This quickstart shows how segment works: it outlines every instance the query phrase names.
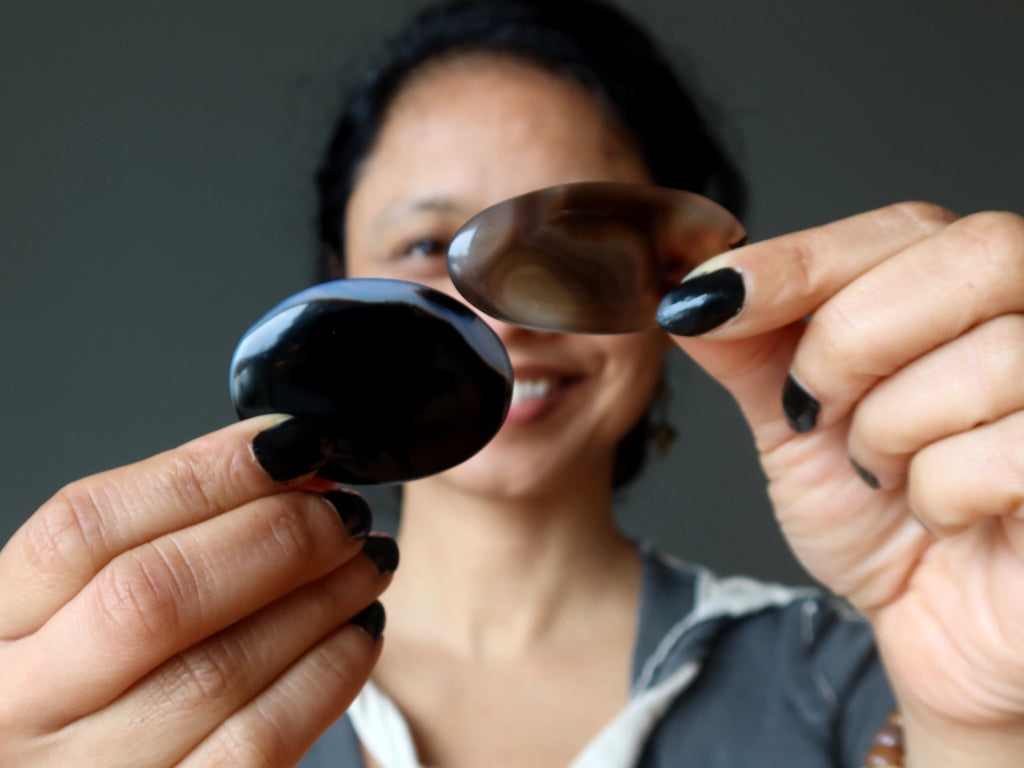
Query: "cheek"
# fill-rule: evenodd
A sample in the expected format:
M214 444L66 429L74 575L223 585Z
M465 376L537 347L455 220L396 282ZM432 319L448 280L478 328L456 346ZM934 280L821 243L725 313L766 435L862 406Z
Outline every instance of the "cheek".
M617 375L624 373L631 372L643 379L645 374L653 373L653 379L660 372L668 346L664 342L664 334L659 331L645 331L638 333L592 337L602 345L602 353L607 361L606 366L610 373Z
M656 390L662 374L667 346L660 332L653 331L623 336L599 337L605 360L606 398L611 401L608 405L622 414L622 420L628 422L627 427L631 427L648 406Z

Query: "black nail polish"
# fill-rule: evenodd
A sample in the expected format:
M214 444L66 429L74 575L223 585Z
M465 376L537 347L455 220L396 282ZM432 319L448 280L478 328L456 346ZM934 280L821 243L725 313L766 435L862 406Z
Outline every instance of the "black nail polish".
M453 235L447 255L448 274L461 295L486 314L516 325L557 332L624 333L652 328L659 299L685 274L714 255L725 252L746 238L743 228L733 216L717 204L684 191L653 186L590 181L544 188L500 202L476 214ZM609 248L614 248L614 259L608 260Z
M383 633L386 621L385 611L382 605L379 601L375 601L368 606L350 620L350 623L358 627L367 633L375 642L379 640Z
M801 433L809 432L815 427L820 409L820 403L796 381L793 376L789 374L784 387L782 401L783 409L790 427L795 431Z
M362 548L362 552L369 557L381 575L389 574L396 570L399 562L399 550L395 540L387 536L373 536L366 539Z
M742 309L746 294L742 277L736 269L724 268L685 280L663 298L657 310L657 323L671 334L685 336L696 336L716 328L737 315Z
M857 475L872 489L877 490L881 487L879 480L876 476L865 468L851 456L850 459L851 464Z
M291 418L257 434L253 441L253 448L255 456L268 475L276 481L287 481L317 470L324 463L327 454L323 436L312 420L300 418Z
M336 509L352 539L362 539L368 535L372 526L372 511L366 499L356 492L339 490L324 494L324 498Z

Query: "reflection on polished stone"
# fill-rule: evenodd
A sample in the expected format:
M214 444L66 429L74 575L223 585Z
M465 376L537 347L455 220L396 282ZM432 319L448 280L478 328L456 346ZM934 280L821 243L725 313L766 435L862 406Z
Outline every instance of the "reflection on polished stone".
M469 302L491 316L514 324L546 330L597 333L621 333L656 327L655 314L661 298L700 262L745 242L746 233L737 220L720 205L693 193L644 185L597 182L584 182L548 188L513 198L488 208L466 223L453 238L448 254L448 270L457 288Z
M495 334L471 309L443 293L413 283L373 279L335 281L308 289L279 304L251 328L238 343L231 365L231 394L240 419L274 411L313 419L322 426L328 458L318 475L334 481L357 484L397 483L438 472L460 463L483 447L500 428L510 403L512 371L506 351Z

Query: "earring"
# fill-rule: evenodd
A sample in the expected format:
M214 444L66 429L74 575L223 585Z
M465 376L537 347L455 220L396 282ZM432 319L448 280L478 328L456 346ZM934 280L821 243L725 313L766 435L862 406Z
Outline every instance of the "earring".
M656 458L665 458L678 436L678 432L669 419L670 410L671 393L663 378L659 384L650 408L648 431L648 437L652 444Z

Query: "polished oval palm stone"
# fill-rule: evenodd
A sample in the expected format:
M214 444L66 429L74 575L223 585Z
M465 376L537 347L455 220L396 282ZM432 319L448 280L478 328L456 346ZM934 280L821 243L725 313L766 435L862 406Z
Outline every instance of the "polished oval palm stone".
M238 343L231 365L231 394L240 419L275 411L311 420L324 435L325 462L317 474L333 481L356 484L396 483L437 473L464 461L485 445L500 428L510 404L512 372L507 354L496 334L469 308L448 295L420 285L393 280L363 279L334 281L310 288L280 303L255 324Z
M477 214L456 233L448 252L448 270L456 287L469 302L491 316L516 325L552 331L598 333L623 333L655 327L658 303L693 268L710 257L746 242L746 232L735 218L718 204L694 193L645 185L601 182L582 182L547 188L506 200Z

